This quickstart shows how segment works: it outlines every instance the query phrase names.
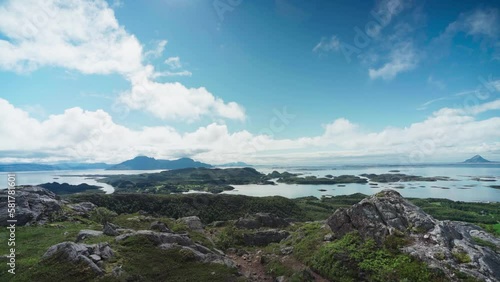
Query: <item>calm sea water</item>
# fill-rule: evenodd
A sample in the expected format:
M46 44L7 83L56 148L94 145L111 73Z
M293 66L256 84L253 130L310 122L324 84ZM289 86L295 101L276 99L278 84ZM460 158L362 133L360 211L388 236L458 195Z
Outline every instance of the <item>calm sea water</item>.
M38 171L16 172L16 185L34 185L52 182L66 183L74 185L85 183L90 185L101 186L103 191L107 193L114 193L114 188L110 185L96 181L97 178L92 177L92 175L105 175L124 174L131 175L129 174L152 173L159 172L163 170L142 170L138 171L134 170L109 170L99 169L95 170L72 170L50 171ZM4 188L7 187L7 173L0 172L0 187Z
M276 195L291 198L310 196L318 197L332 195L344 195L358 193L370 195L388 188L395 189L405 197L428 198L445 198L457 201L482 202L500 202L500 189L492 189L489 185L500 185L500 165L489 165L485 166L416 166L412 167L382 166L349 166L327 167L283 167L279 168L263 167L256 167L256 169L264 173L268 173L276 170L280 172L287 171L294 173L300 173L305 176L312 175L319 177L323 177L328 174L336 176L345 174L356 175L367 173L373 173L378 174L387 173L391 170L399 170L400 173L423 176L445 176L450 177L452 181L420 182L405 182L389 184L380 184L376 187L366 184L346 184L344 188L337 185L296 185L278 184L273 186L269 185L233 185L236 190L224 192L226 194L240 194L252 196L272 196ZM68 183L76 185L83 183L100 186L107 193L112 193L114 190L112 186L98 182L94 178L82 175L101 174L99 175L153 173L162 170L138 171L110 171L102 170L47 171L41 172L20 172L16 174L18 185L33 185L50 182ZM0 173L0 187L7 187L7 173ZM489 182L473 180L473 178L489 179ZM322 189L327 191L318 191Z
M260 172L268 173L274 170L281 172L286 171L294 173L300 173L305 176L312 175L320 177L330 174L336 176L347 174L352 175L358 175L366 173L382 174L387 173L391 170L398 170L403 174L423 176L449 176L453 181L418 182L380 183L376 187L366 184L346 184L344 188L337 185L290 185L278 183L277 185L233 185L236 190L223 192L227 194L240 194L252 196L271 196L275 195L293 198L308 196L322 197L330 195L334 196L360 193L371 195L388 188L396 190L405 197L426 198L444 198L456 201L481 202L500 202L500 189L492 189L489 185L500 185L500 165L486 165L484 166L420 166L410 167L384 166L380 167L366 166L352 166L329 168L309 168L305 167L295 168L291 167L285 168L257 168ZM490 182L478 181L472 178L479 178L495 180ZM402 186L404 189L395 189ZM318 190L323 189L327 191Z

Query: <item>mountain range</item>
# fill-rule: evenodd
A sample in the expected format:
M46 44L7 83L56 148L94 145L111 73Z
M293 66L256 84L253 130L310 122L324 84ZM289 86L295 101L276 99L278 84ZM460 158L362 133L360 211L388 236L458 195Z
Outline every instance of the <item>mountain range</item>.
M109 167L109 164L101 163L72 163L50 164L23 163L13 163L9 164L0 164L0 172L10 172L33 171L46 171L69 170L75 170L98 169L104 169Z
M188 158L182 158L175 160L162 160L149 157L145 156L138 156L133 159L125 161L121 163L107 168L107 170L144 170L167 169L174 169L189 168L206 167L204 168L212 167L212 165L196 161L192 159Z
M47 171L70 170L104 169L111 170L144 170L167 169L195 168L200 167L204 167L208 168L213 166L210 164L199 162L189 158L182 158L175 160L163 160L145 156L138 156L133 159L117 164L95 163L69 163L49 164L27 163L14 163L0 164L0 172L10 172L33 171ZM229 163L217 165L217 167L248 167L252 166L243 162L232 162L234 163Z

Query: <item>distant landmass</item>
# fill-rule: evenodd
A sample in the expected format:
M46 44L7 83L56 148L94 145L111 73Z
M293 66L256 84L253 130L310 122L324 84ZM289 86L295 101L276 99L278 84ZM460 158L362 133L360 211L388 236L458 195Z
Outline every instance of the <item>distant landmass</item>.
M488 163L495 163L491 161L485 159L479 155L475 155L475 156L471 158L464 161L463 163L475 164Z
M219 167L249 167L253 166L244 162L231 162L233 163L229 163L217 165Z
M144 170L167 169L172 169L193 168L206 167L204 168L212 167L212 165L196 161L189 158L182 158L175 160L157 160L157 159L145 156L139 156L132 159L110 167L106 170Z
M8 164L0 164L0 172L9 172L32 171L46 171L69 170L75 170L98 169L104 169L109 167L109 164L101 163L72 163L50 164L23 163L12 163Z
M105 192L99 189L103 187L93 185L89 185L85 183L84 183L77 185L72 185L67 183L63 183L54 182L50 183L46 183L37 185L55 193L55 194L62 195L78 193L86 192L97 193L103 193Z

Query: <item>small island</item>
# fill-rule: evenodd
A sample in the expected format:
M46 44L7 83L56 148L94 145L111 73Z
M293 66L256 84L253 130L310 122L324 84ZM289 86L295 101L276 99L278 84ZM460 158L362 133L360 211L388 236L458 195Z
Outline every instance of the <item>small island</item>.
M135 175L116 175L108 176L97 181L109 184L115 188L117 193L122 192L158 193L163 194L187 192L191 190L205 192L218 193L235 189L230 185L261 184L265 185L274 183L268 180L265 174L259 172L253 168L230 168L224 169L216 168L212 169L208 168L185 168L154 173L146 173Z
M72 185L67 183L63 183L54 182L50 183L46 183L37 185L41 187L42 187L58 195L66 195L78 193L104 193L104 191L100 189L103 187L99 186L91 185L84 183L77 185Z
M421 181L425 182L432 181L430 182L439 181L448 181L451 179L448 177L441 176L431 177L427 177L411 175L401 174L396 174L390 173L392 174L361 174L361 176L368 178L370 181L382 183L397 182L416 182Z
M300 185L338 185L338 187L343 187L347 184L369 184L376 187L379 183L410 182L429 181L427 182L444 181L450 181L450 177L439 176L429 177L401 174L397 173L381 174L342 175L338 176L328 175L324 177L319 177L310 175L306 176L298 173L282 172L274 171L268 174L262 173L253 168L248 167L242 168L208 168L201 167L197 168L188 168L164 171L156 173L145 173L134 175L95 175L103 178L96 180L110 185L115 188L115 193L143 193L160 194L183 193L191 191L207 192L216 194L235 189L232 185L246 185L250 184L259 185L275 185L278 183Z

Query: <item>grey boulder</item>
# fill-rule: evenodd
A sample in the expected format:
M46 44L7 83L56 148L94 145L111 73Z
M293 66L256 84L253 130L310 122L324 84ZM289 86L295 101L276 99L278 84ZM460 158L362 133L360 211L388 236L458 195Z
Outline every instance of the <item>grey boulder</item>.
M43 224L49 221L52 217L61 212L62 208L62 204L58 197L52 192L44 188L36 186L25 186L23 187L17 187L15 195L14 195L16 203L16 210L15 219L17 220L16 225L21 226L35 224ZM7 226L7 220L9 219L8 208L8 190L0 190L0 226Z

